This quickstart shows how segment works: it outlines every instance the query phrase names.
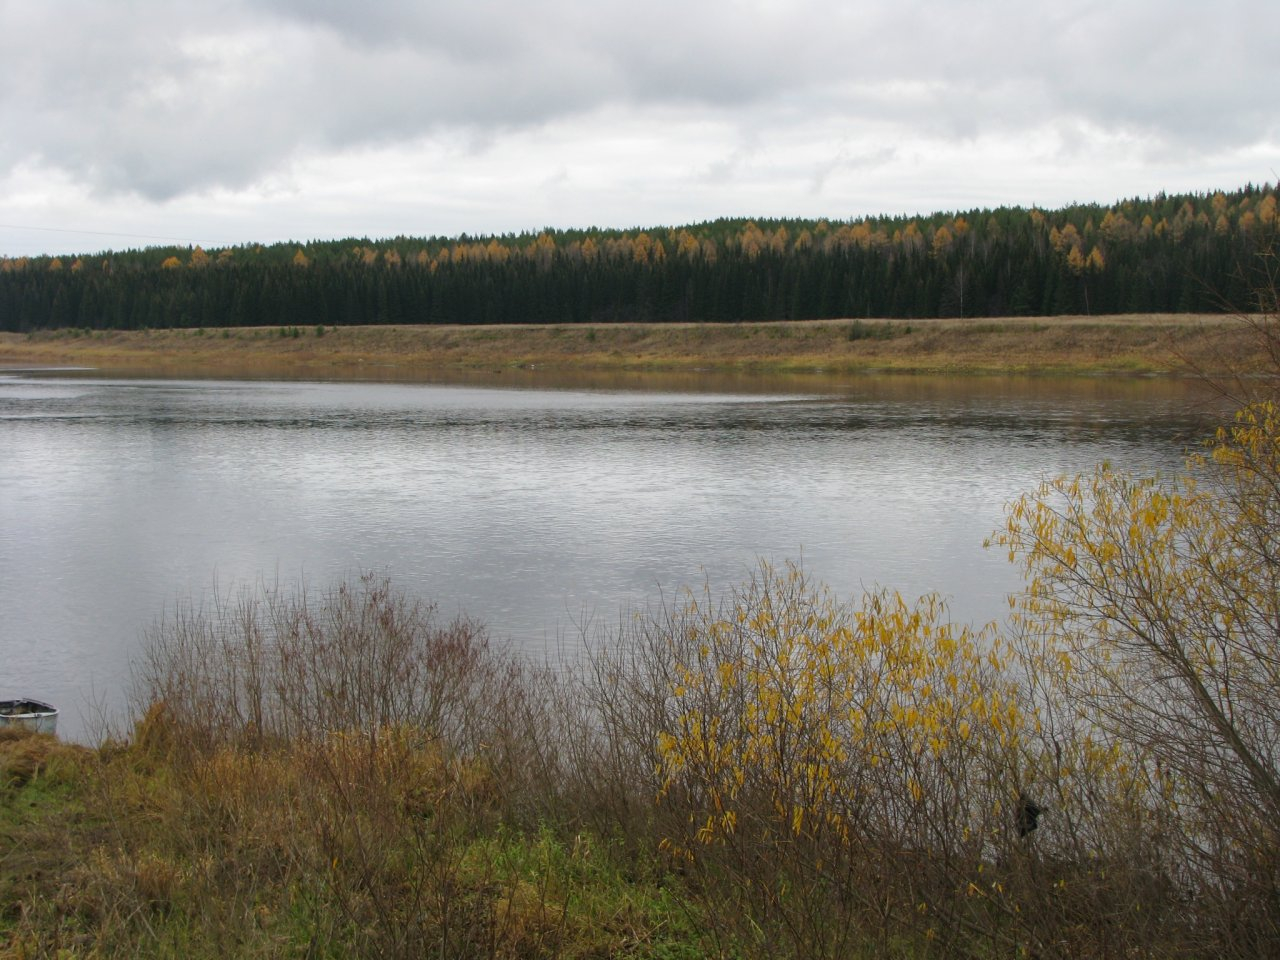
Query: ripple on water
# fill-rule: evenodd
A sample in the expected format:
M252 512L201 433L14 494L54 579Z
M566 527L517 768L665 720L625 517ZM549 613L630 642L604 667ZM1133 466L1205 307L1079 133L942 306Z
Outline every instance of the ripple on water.
M922 380L881 387L861 380L844 395L610 392L500 389L403 384L166 381L0 378L0 633L6 689L66 705L67 732L85 731L72 717L90 703L120 704L142 631L178 599L207 597L215 585L305 580L317 588L366 568L386 573L403 589L487 621L494 635L536 655L555 649L585 621L612 623L624 606L641 606L707 578L716 587L739 583L758 559L802 558L808 571L846 597L876 583L951 595L957 616L980 620L1002 616L1017 573L981 545L1011 499L1049 475L1085 469L1104 457L1142 471L1176 467L1183 444L1199 425L1182 396L1157 383L1149 391L1055 388Z

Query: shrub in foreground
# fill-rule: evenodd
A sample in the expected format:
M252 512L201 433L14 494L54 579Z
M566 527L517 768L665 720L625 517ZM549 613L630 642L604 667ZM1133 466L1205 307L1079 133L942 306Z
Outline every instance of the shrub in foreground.
M721 601L689 593L682 605L627 623L596 664L613 752L648 774L656 804L652 836L704 909L708 948L771 956L846 956L864 948L883 953L912 942L920 949L963 954L977 939L992 945L1013 943L1010 921L987 895L1000 884L994 861L1018 855L1019 751L1027 719L1007 668L1008 652L991 631L976 632L949 622L941 599L928 596L912 604L889 592L869 594L859 607L840 603L792 565L778 571L764 564L755 577Z
M1076 852L1125 849L1146 874L1144 894L1131 910L1166 918L1165 935L1176 929L1186 950L1237 956L1273 954L1280 946L1280 637L1280 409L1261 398L1243 408L1232 424L1220 430L1207 455L1190 457L1185 473L1171 478L1134 479L1102 466L1091 474L1052 482L1014 504L999 540L1026 569L1029 586L1019 600L1018 627L1046 716L1060 740L1085 745L1059 766L1056 789L1078 839ZM1102 822L1093 779L1101 765L1124 781L1126 837ZM1093 768L1086 778L1075 768L1083 763Z

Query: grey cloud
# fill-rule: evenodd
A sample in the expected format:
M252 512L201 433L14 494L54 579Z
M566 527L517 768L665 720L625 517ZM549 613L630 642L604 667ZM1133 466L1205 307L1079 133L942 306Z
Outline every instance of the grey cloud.
M821 195L824 191L828 180L836 171L853 171L872 170L892 164L897 156L897 150L891 146L883 146L877 147L865 145L856 150L844 149L828 161L817 166L811 179L809 191L812 195Z
M410 141L445 130L472 131L478 139L505 128L542 124L609 104L684 104L739 123L746 134L781 137L822 110L833 124L896 124L906 131L951 139L1063 119L1101 129L1134 131L1182 149L1213 149L1277 136L1269 92L1280 86L1280 69L1270 55L1267 0L1237 0L1212 10L1188 3L1129 2L1052 8L1027 3L924 0L768 5L733 1L631 4L490 0L450 4L389 0L365 7L337 0L272 0L180 9L151 0L121 5L84 2L42 5L0 1L0 173L32 160L64 169L101 191L163 199L217 185L242 187L311 151Z

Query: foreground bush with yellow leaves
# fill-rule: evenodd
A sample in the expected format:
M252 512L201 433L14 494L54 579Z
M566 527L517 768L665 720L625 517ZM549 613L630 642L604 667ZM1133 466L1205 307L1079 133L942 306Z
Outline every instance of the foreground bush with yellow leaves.
M1174 478L1133 478L1107 468L1047 483L1010 507L1005 528L992 538L1027 574L1008 629L957 625L937 595L910 600L884 589L842 602L793 565L767 566L723 596L706 589L605 631L574 664L534 668L492 646L480 625L447 620L371 576L319 596L263 591L180 612L156 627L139 672L138 719L129 736L88 751L6 734L0 744L0 957L77 956L795 957L1239 958L1280 955L1280 413L1273 397L1253 382L1238 415Z

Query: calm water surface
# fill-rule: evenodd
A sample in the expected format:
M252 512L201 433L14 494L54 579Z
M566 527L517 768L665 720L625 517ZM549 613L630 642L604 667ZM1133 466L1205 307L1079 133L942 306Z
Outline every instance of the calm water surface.
M1146 383L866 378L818 394L756 384L723 392L507 388L429 384L128 380L13 373L0 376L0 698L27 694L59 703L66 734L83 737L99 707L118 709L143 631L176 602L262 580L322 587L366 569L386 574L407 591L487 621L494 635L538 656L572 641L583 621L615 621L620 612L708 579L715 588L740 582L759 559L795 559L844 597L876 584L949 595L955 616L980 621L1002 617L1018 573L981 541L1002 521L1004 503L1055 473L1084 470L1103 459L1144 472L1174 468L1205 422L1188 386Z

